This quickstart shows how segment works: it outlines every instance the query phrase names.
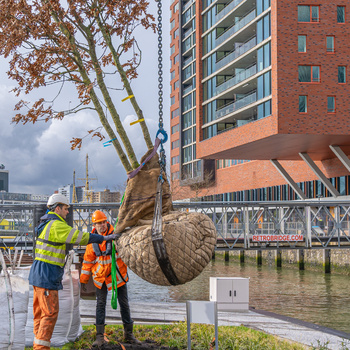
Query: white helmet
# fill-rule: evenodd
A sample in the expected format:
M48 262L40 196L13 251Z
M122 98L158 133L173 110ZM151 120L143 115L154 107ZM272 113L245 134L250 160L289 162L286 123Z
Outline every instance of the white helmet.
M48 209L49 208L55 205L60 204L64 204L68 206L69 206L69 202L66 196L65 196L61 194L56 193L52 195L51 195L48 200L47 205Z

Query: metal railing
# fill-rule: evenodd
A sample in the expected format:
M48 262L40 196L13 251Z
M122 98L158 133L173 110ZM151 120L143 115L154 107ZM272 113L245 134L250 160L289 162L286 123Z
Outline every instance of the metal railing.
M235 33L237 32L249 23L255 18L256 18L256 13L255 9L248 14L240 20L235 24L228 28L215 39L215 45L218 46L229 38Z
M350 248L350 201L331 200L333 201L242 202L174 202L174 209L191 212L203 212L213 220L217 230L217 249L224 249L228 250L241 249L317 249ZM31 253L35 234L35 227L46 210L45 204L14 205L0 204L0 247L7 248L19 248ZM115 225L118 213L119 203L94 203L92 204L76 204L72 205L70 214L67 220L69 224L81 230L91 231L92 227L91 216L92 212L97 209L103 210L111 224Z
M220 69L233 61L240 56L247 52L255 46L256 46L257 41L255 35L253 38L251 38L241 45L219 60L215 62L215 69L216 71Z
M225 91L243 81L249 78L257 73L257 68L256 64L240 72L230 79L218 86L216 88L214 92L214 96L218 95L224 91Z
M228 104L222 108L216 111L216 119L222 118L223 117L234 112L251 104L257 101L257 95L255 91L254 92L232 103Z

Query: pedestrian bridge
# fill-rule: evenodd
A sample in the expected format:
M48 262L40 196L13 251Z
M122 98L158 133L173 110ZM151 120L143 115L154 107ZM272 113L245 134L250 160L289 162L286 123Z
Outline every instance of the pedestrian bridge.
M174 210L193 211L205 213L212 219L217 229L217 250L255 250L286 249L319 249L350 248L350 201L330 200L320 200L315 201L261 202L174 202ZM46 209L45 204L6 204L0 204L0 247L7 248L18 248L31 251L33 246L34 228ZM118 213L119 203L73 203L67 220L69 224L82 230L92 231L91 217L92 212L97 209L103 210L111 223L115 224Z

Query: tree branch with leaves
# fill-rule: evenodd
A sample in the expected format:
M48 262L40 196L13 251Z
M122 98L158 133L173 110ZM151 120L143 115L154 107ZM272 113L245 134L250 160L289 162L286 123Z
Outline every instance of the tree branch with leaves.
M57 85L57 95L51 101L41 98L31 103L22 99L14 106L17 113L13 119L14 123L35 123L41 120L47 122L54 119L61 119L85 109L96 111L103 128L111 140L126 171L130 172L139 166L134 150L121 121L116 102L112 99L111 90L125 90L128 95L132 106L138 118L145 142L148 149L154 147L141 109L133 91L131 82L138 77L137 70L141 61L141 52L133 32L139 26L157 32L154 17L148 12L149 2L141 0L39 0L0 0L0 54L9 59L10 67L7 75L18 84L13 90L17 96L30 94L33 90ZM77 94L77 104L67 109L57 108L56 100L69 83L74 84ZM108 84L107 76L119 75L120 82L112 86ZM83 138L74 138L71 142L71 148L81 148ZM105 138L99 130L87 130L88 133L101 139ZM110 115L112 122L107 119Z

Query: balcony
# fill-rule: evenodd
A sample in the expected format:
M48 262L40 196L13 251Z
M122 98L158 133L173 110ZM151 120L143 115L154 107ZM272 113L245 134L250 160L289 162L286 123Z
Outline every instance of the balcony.
M218 46L229 38L235 33L245 26L249 23L256 18L256 13L255 9L252 11L235 24L232 26L226 29L220 36L216 38L215 43L216 46Z
M229 3L217 14L216 13L215 19L216 23L220 20L230 12L241 3L246 0L234 0Z
M254 65L239 73L235 76L222 84L218 86L214 92L214 96L216 96L234 86L243 81L256 74L257 70L257 67L258 66Z
M255 36L250 39L224 57L215 63L215 70L217 71L221 68L225 66L254 47L254 46L256 46L257 39L256 41L256 36Z
M254 92L241 99L227 105L220 109L216 111L216 119L219 119L236 111L253 103L257 101L257 95L255 90Z

